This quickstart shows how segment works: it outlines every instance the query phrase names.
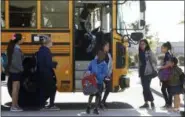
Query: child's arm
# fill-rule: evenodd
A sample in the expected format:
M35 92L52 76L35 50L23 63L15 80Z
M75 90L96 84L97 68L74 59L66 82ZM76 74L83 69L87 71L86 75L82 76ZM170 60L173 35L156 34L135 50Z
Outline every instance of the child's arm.
M87 76L91 74L92 68L92 62L89 63L91 64L89 64L87 69L85 73L84 72L84 76Z
M160 67L160 69L165 69L170 67L169 60L168 62L167 60L166 65Z

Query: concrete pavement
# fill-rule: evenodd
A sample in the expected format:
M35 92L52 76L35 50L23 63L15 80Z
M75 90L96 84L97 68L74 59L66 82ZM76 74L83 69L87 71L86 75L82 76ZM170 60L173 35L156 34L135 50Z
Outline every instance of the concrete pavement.
M108 102L109 109L104 111L101 111L99 116L174 116L180 116L180 114L178 113L170 112L166 110L161 109L160 107L164 105L164 101L161 95L160 91L159 80L156 78L152 80L151 88L152 88L155 101L154 101L156 106L156 110L151 110L139 109L139 105L140 106L144 103L142 93L142 88L140 83L140 79L139 79L137 74L137 70L132 69L132 74L130 74L131 82L131 87L123 92L115 93L111 93L107 100ZM88 98L89 97L85 96L81 93L57 93L56 100L56 105L60 107L62 111L32 111L30 110L18 113L9 112L9 108L4 106L8 105L6 103L11 101L11 99L7 92L7 88L5 85L1 87L1 94L2 92L1 98L3 110L2 111L2 116L53 116L51 117L58 116L94 116L93 114L87 115L85 112L86 105ZM184 104L184 102L182 99L182 104ZM185 108L181 108L182 111Z

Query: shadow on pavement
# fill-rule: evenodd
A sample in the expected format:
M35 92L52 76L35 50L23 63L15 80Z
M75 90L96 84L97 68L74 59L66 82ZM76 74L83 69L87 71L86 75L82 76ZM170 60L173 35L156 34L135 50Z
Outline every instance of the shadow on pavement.
M147 110L147 113L152 116L175 116L173 117L178 116L179 116L179 113L173 113L169 111L165 112L167 111L161 112L154 110Z
M86 109L87 105L87 103L56 103L56 106L60 108L62 110L82 110ZM119 102L110 102L112 103L107 103L108 107L107 109L133 109L133 107L127 103ZM10 109L11 103L12 102L9 102L4 105L1 105L1 109L2 111L6 111ZM34 108L33 107L29 108L25 108L25 110L38 110L38 108ZM92 107L94 105L93 103Z
M152 88L151 87L151 91L157 95L163 98L163 97L162 93ZM184 104L181 103L181 107L185 108L184 107Z

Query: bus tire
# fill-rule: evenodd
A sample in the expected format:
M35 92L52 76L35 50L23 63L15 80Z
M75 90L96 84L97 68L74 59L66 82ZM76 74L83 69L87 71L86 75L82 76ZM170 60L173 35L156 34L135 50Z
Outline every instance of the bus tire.
M120 88L119 86L115 86L114 88L114 92L118 92Z
M18 101L19 106L23 108L35 107L39 107L40 105L40 97L39 99L40 95L39 97L40 93L39 88L35 89L37 90L33 92L28 91L28 89L25 89L24 85L23 85L26 79L26 78L23 77L20 82L19 98ZM12 92L11 94L12 90L12 79L10 78L8 78L7 89L8 87L8 92L10 96L11 98L12 96Z
M124 76L121 76L119 80L119 84L122 90L129 87L130 85L130 78L127 78L129 77L122 75Z

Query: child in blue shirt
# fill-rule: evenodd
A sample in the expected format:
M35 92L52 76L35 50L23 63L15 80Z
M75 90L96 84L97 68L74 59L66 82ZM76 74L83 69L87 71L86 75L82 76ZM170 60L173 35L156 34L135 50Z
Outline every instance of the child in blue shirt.
M98 89L98 91L95 95L96 96L95 105L94 114L99 114L98 109L98 105L99 107L100 101L102 99L100 99L103 89L103 82L106 77L107 77L108 73L108 67L104 59L105 59L105 54L104 52L100 50L98 53L98 55L97 59L92 60L88 67L88 69L85 75L87 75L94 74L96 77ZM88 106L86 111L89 115L90 112L92 100L94 95L91 95L90 95L88 103Z

